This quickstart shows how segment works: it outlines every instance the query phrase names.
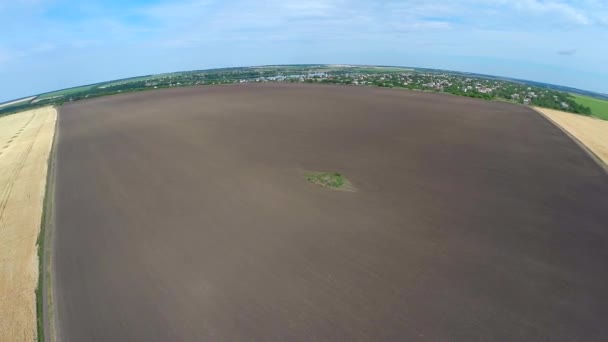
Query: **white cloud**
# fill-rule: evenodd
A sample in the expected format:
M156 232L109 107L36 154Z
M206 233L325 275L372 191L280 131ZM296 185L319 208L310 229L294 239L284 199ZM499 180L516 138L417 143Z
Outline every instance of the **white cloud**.
M39 54L44 54L56 49L56 47L54 44L46 42L40 42L31 45L26 48L6 47L0 47L0 65L15 61L31 56Z
M587 25L591 23L591 20L586 13L565 3L554 1L524 0L515 0L511 3L518 9L524 12L528 11L536 14L549 15L557 15L562 19L572 24Z
M137 13L145 15L162 22L170 22L178 20L187 20L195 18L202 17L210 6L215 4L217 2L210 0L191 0L193 1L171 2L167 2L146 6L134 11Z
M66 0L0 0L0 21L4 30L19 33L0 35L0 67L27 73L34 66L62 74L61 65L64 61L95 60L100 66L110 60L107 55L121 53L120 59L141 67L144 72L176 70L185 68L259 63L316 62L408 63L408 58L420 58L419 67L429 62L427 57L434 54L442 63L457 63L470 57L509 58L542 64L550 63L567 67L582 66L588 71L608 72L605 61L608 48L596 43L603 39L608 25L608 0L289 0L156 0L153 4L104 2L100 0L89 0L73 3ZM122 70L124 76L137 72L125 62L106 66L109 71ZM561 57L574 47L579 49L568 58ZM581 47L594 45L594 52ZM74 74L74 82L85 77ZM66 51L59 59L58 51ZM106 51L97 55L91 51ZM455 62L453 56L462 58Z
M161 24L159 44L166 47L193 47L206 42L222 39L228 41L256 40L265 42L295 40L331 40L359 38L377 39L384 40L394 35L408 32L449 29L452 25L448 21L435 18L425 18L431 13L435 15L451 13L454 9L449 5L429 4L418 0L407 4L391 2L387 3L378 3L360 0L278 0L252 1L244 0L226 3L221 3L205 0L197 0L177 3L166 3L142 8L138 12Z
M314 0L287 0L285 1L277 1L274 5L279 7L287 11L291 12L295 15L302 16L326 16L331 12L337 9L339 5L343 5L345 1Z

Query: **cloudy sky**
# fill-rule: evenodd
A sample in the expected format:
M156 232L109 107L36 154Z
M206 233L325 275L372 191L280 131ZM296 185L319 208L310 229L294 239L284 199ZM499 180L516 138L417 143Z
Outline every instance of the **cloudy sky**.
M67 87L144 74L217 67L274 64L317 63L397 65L439 68L524 78L608 93L608 0L439 0L433 1L411 0L205 0L145 1L105 0L75 1L53 0L0 0L0 101Z

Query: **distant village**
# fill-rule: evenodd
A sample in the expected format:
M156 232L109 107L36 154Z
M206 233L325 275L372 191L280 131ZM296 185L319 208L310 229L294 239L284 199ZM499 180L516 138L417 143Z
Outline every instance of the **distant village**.
M244 79L238 80L242 83L249 82L294 82L317 83L331 83L375 86L427 91L442 92L458 95L488 99L500 99L526 105L536 105L569 111L578 105L566 93L519 84L513 82L467 77L446 73L425 73L417 72L395 73L373 73L363 74L357 73L335 74L325 72L321 73L316 72L305 75L297 75L262 77L255 78L254 80ZM586 114L583 109L582 114Z
M63 103L94 97L142 90L188 86L245 83L283 82L300 83L323 83L397 88L421 91L438 92L489 100L497 100L562 110L585 115L591 115L590 109L576 102L573 96L565 92L494 78L475 77L463 73L391 67L374 67L315 65L295 65L293 66L266 66L180 72L131 78L57 91L18 101L12 105L0 108L0 113L46 105L59 105Z

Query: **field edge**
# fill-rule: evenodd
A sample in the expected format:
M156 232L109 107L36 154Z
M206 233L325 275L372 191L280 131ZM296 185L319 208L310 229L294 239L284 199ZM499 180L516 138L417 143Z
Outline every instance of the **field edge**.
M530 106L531 109L543 117L559 129L565 134L574 142L608 175L608 161L605 161L598 155L588 146L566 128L564 127L540 109L544 109ZM563 113L574 115L579 115L565 112Z
M56 119L52 142L47 162L47 173L39 234L37 243L38 249L38 257L39 277L36 292L36 301L37 341L44 342L52 342L56 341L54 315L53 297L52 258L53 252L52 243L53 239L54 219L54 211L53 207L55 183L55 162L57 138L59 129L59 108L53 107L56 112Z

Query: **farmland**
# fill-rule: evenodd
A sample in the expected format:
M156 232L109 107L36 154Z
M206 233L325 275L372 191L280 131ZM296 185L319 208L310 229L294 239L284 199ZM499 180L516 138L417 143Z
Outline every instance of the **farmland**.
M295 83L338 84L395 88L430 92L447 93L455 95L482 99L503 101L565 111L588 116L592 114L587 102L576 101L575 96L566 91L562 87L533 82L482 75L440 70L383 66L329 65L320 64L316 65L289 65L231 68L177 72L128 78L61 90L40 95L30 103L0 108L0 114L15 112L45 105L60 105L64 103L97 97L164 88L243 83ZM594 114L600 118L605 117L600 114Z
M599 99L586 96L577 95L573 95L577 103L579 103L590 108L592 115L604 120L608 120L608 100Z
M36 100L40 101L48 99L64 97L68 97L72 95L88 91L97 87L97 83L92 85L87 85L71 88L60 90L42 94L36 97Z
M56 117L55 109L48 107L24 112L19 114L0 118L0 302L0 341L33 341L37 338L36 292L39 277L38 258L38 242L46 180L48 158L53 139Z
M594 117L576 116L564 112L541 108L534 108L540 112L579 141L597 157L600 163L604 165L608 169L608 121L600 120Z
M0 108L12 106L19 105L26 103L28 103L36 97L34 96L30 97L7 102L0 104Z
M499 340L604 341L608 336L605 330L608 246L608 180L604 171L567 136L543 117L524 106L442 94L381 88L292 83L256 82L234 85L161 89L69 103L60 108L55 187L55 269L59 331L65 341L146 340ZM333 191L347 182L357 191Z

